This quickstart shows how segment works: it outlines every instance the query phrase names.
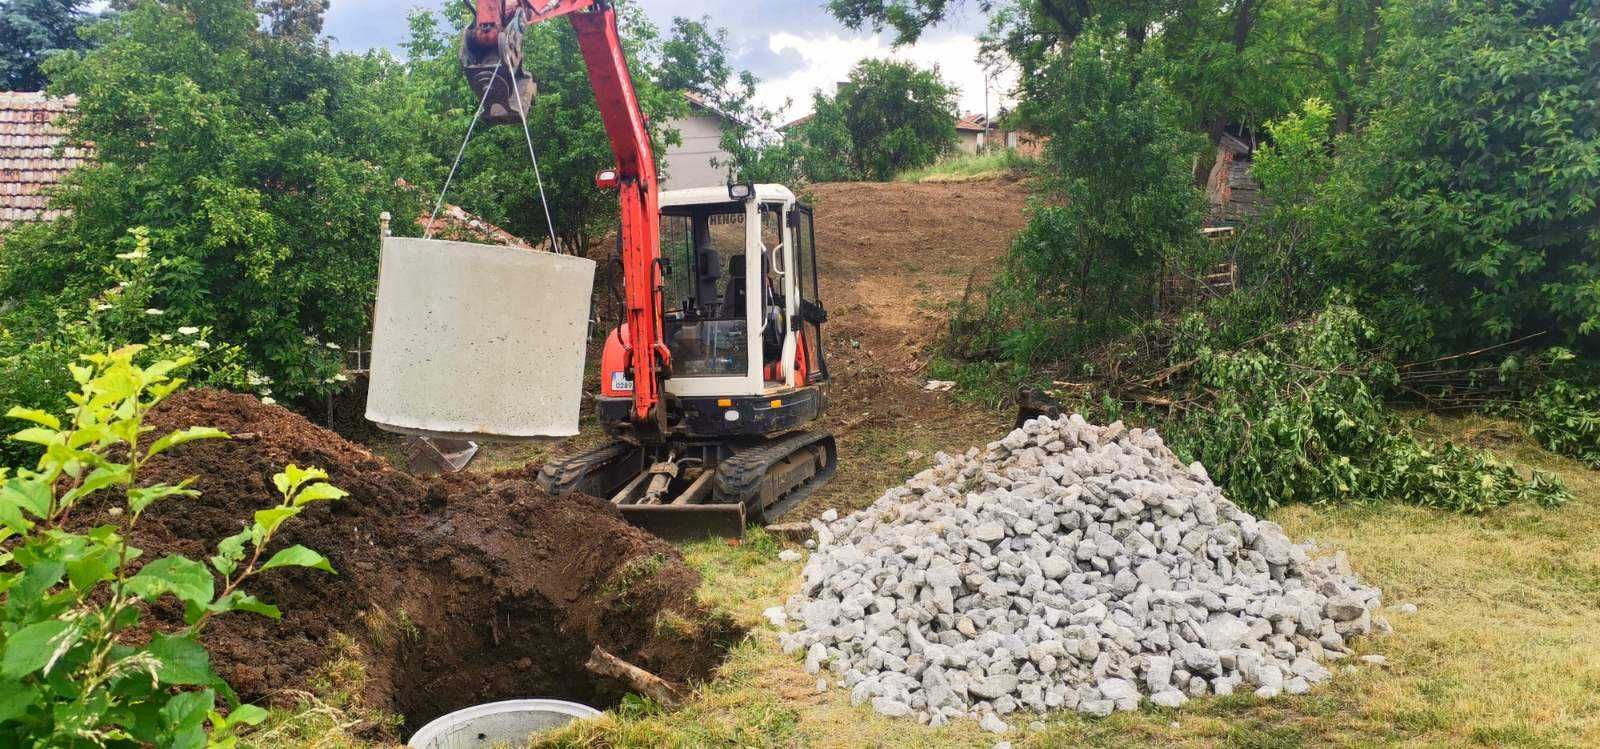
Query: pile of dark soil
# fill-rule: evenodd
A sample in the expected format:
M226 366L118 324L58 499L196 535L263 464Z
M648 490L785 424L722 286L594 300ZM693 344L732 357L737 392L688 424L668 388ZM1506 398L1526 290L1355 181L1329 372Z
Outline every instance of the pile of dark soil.
M285 612L281 622L243 614L216 619L204 636L219 672L247 699L271 701L285 690L301 688L341 650L341 634L354 641L367 674L362 701L371 707L399 712L412 727L451 710L502 698L553 697L606 706L621 698L623 686L589 673L583 666L595 646L679 685L706 678L741 632L728 619L708 613L694 598L700 579L672 546L627 524L607 504L584 497L551 497L535 487L535 470L423 481L391 468L384 460L285 409L242 395L197 389L175 396L150 416L157 433L195 425L218 427L235 436L233 440L192 443L150 462L143 479L171 483L196 475L201 499L161 503L143 516L131 541L151 559L175 552L202 559L213 553L215 541L238 531L253 512L277 502L270 476L289 464L323 468L351 496L339 502L317 503L285 527L273 547L301 543L328 555L338 575L307 570L272 570L247 588ZM176 609L156 612L157 618L178 618Z

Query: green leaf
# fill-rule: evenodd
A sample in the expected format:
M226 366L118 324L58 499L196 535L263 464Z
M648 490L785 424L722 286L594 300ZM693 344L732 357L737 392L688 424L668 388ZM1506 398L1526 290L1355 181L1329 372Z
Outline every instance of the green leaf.
M325 501L341 499L348 496L348 492L327 483L316 483L305 487L294 497L294 505L298 507L314 501Z
M69 580L74 587L81 591L87 591L98 583L112 579L119 559L112 549L101 549L90 553L81 558L67 563L66 570Z
M282 615L278 607L264 602L253 596L237 590L211 604L208 610L215 614L229 613L235 611L243 611L253 613L273 619L281 619Z
M253 726L258 725L269 717L268 711L260 707L249 704L244 704L236 707L227 715L224 724L226 726L248 725Z
M319 468L309 468L303 469L296 465L291 464L273 478L275 485L284 498L289 498L304 484L311 481L327 480L328 474Z
M254 521L268 534L273 533L286 520L299 514L301 510L297 507L276 507L258 511L254 514Z
M169 685L197 685L209 683L213 677L208 653L200 643L191 637L173 636L158 633L152 638L146 652L158 661L157 676L161 683Z
M60 430L62 426L60 420L55 416L47 412L36 409L27 409L19 407L13 407L5 415L10 418L26 420L53 430Z
M80 632L68 622L60 620L48 620L29 625L18 630L6 640L4 653L0 657L0 676L16 679L29 675L45 667L72 646Z
M187 479L181 484L174 486L163 484L129 490L128 495L128 502L129 508L136 517L154 503L163 499L180 496L192 498L202 496L199 491L186 488L192 483L193 479Z
M8 593L7 608L14 606L24 609L41 601L46 591L57 584L66 572L64 563L52 560L44 560L23 564L25 568L19 580ZM26 546L17 551L22 554Z
M193 602L203 606L211 603L214 593L214 579L210 571L201 563L179 556L173 555L151 562L126 582L127 589L149 602L169 592L185 602Z
M15 441L42 445L47 446L53 443L60 435L59 431L41 427L32 427L11 435L11 439Z
M20 509L20 503L9 497L0 494L0 527L10 533L26 533L35 525L23 515Z
M260 569L264 571L279 567L294 566L318 569L331 573L335 572L326 557L319 553L300 545L295 545L279 551L264 565Z
M96 468L74 489L63 496L61 504L65 506L70 506L78 500L102 489L115 485L128 483L129 469L126 465L113 464Z
M253 529L247 529L224 539L218 543L218 554L211 557L210 561L213 567L220 573L225 576L231 575L244 555L244 543L253 536Z
M221 430L208 427L193 427L188 429L173 432L157 440L149 449L146 457L153 457L173 448L190 442L211 439L230 439L229 435Z
M215 706L215 692L208 690L183 692L171 697L160 711L161 717L171 733L171 738L161 744L170 747L202 747L206 744L204 730L206 718Z
M25 684L20 681L0 679L0 724L23 716L35 702L38 696L37 688L29 684Z

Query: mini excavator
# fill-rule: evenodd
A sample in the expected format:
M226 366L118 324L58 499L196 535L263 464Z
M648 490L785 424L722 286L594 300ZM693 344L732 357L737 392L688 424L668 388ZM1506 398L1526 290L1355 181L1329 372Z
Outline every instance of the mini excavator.
M813 210L780 184L732 184L661 192L646 126L619 37L616 12L609 0L476 0L474 23L464 31L460 60L487 122L522 122L521 105L532 101L538 86L522 65L522 30L533 23L566 18L574 28L617 166L597 174L596 185L619 192L622 321L605 339L596 412L613 443L544 465L539 480L542 488L555 494L582 493L610 501L631 522L664 537L741 536L748 522L771 522L827 482L837 469L837 447L832 433L805 427L822 416L829 373L820 328L828 318L819 296Z

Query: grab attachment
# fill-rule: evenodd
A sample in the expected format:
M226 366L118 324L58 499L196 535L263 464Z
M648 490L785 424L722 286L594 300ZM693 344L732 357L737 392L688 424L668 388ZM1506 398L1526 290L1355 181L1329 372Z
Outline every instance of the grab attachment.
M523 121L524 108L530 106L538 88L532 76L523 69L523 44L524 10L521 3L501 0L479 0L474 7L472 0L463 0L467 5L474 8L475 22L464 30L460 54L460 63L476 98L483 103L483 120L493 124L519 123Z

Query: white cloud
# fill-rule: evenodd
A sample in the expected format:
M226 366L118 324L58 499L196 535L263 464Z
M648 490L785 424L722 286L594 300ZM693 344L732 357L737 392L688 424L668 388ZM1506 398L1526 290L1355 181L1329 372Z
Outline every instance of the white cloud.
M831 92L838 83L844 81L857 63L866 58L889 58L910 62L925 68L937 67L944 80L960 89L960 106L963 111L981 113L985 110L985 70L978 62L979 44L974 36L953 34L924 38L915 45L895 48L881 36L846 36L835 33L804 36L789 32L775 32L768 36L768 45L772 53L802 59L803 65L784 74L769 73L758 91L758 101L769 107L780 107L786 99L792 99L793 105L788 114L792 119L811 111L811 93L816 90ZM1003 94L1014 87L1015 75L1003 73L989 82L988 107L992 113L1009 100Z

